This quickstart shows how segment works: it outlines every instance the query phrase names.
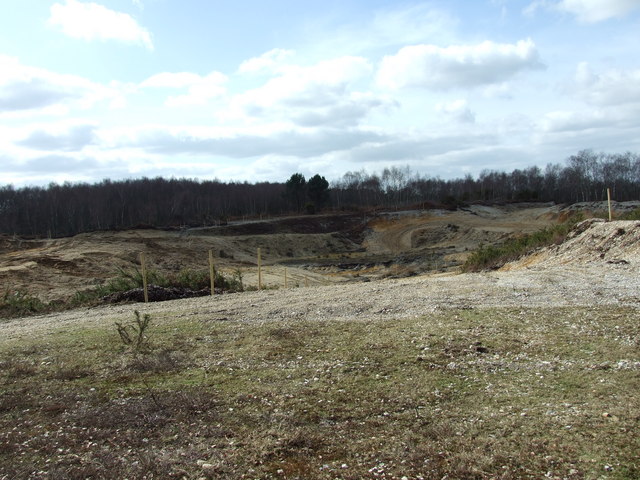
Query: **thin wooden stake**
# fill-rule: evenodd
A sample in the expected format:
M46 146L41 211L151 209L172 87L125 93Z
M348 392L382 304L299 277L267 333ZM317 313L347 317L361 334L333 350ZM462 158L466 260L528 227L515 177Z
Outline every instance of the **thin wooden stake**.
M149 302L148 295L147 275L146 262L145 255L146 254L142 253L140 254L140 258L142 273L143 288L144 296L144 302L147 303Z
M262 281L261 262L261 248L258 248L257 251L258 271L258 290L262 290Z
M215 272L214 263L213 252L210 248L209 252L209 259L210 279L210 283L211 295L213 296L215 293Z
M285 289L288 288L287 277L287 269L285 266L284 271L284 287Z
M308 279L305 275L305 287L308 287Z
M611 197L611 193L610 188L607 188L608 205L609 219L610 223L612 220L612 210Z

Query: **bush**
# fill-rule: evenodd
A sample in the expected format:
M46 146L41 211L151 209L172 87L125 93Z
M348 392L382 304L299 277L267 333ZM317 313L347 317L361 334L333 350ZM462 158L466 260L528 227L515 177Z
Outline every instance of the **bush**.
M102 285L97 287L96 290L99 296L105 296L111 294L130 290L143 287L143 283L142 272L137 268L130 270L125 270L119 267L117 270L117 275ZM152 284L160 286L169 286L169 282L166 277L155 270L147 270L147 280L148 284Z
M201 270L183 269L178 274L168 277L168 286L174 287L185 288L193 290L200 290L210 288L210 272L207 270ZM236 292L243 291L242 276L238 270L232 275L225 276L222 272L214 270L215 282L216 289L220 288L225 291L231 291Z
M131 347L133 351L138 352L144 348L148 347L148 336L146 335L146 331L149 325L151 318L149 314L140 315L139 311L135 310L134 313L135 318L133 323L123 325L119 322L115 322L117 331L121 339L124 344Z
M0 298L0 315L8 317L18 317L43 312L48 306L38 298L22 291L13 292L12 294L8 289Z
M14 292L7 290L0 297L0 317L10 318L19 317L86 306L95 306L102 302L103 298L110 295L129 291L143 287L142 274L139 269L126 270L118 267L116 275L103 284L84 290L75 292L73 296L67 300L59 300L46 303L34 296L22 291ZM198 291L210 288L209 270L200 270L184 269L176 274L165 275L155 270L148 270L148 285L155 285L165 288L178 288ZM225 275L221 272L215 271L215 283L216 291L240 292L244 290L242 275L239 269L231 274Z
M562 243L566 238L568 234L576 223L581 220L581 216L576 216L564 223L557 225L529 234L524 235L507 240L504 244L495 246L493 245L484 246L472 253L463 265L462 269L466 272L474 272L497 269L509 262L516 260L542 247Z
M184 269L174 275L169 277L168 281L171 286L179 287L194 290L201 290L210 287L210 275L208 270L200 270Z
M208 270L184 269L175 274L165 275L155 270L148 270L148 285L155 285L167 288L181 288L196 291L210 288L210 275ZM132 272L119 268L116 276L94 290L98 297L102 297L143 287L142 274L136 267ZM227 291L238 292L243 291L242 274L237 270L232 275L225 275L221 272L215 271L215 287ZM76 295L82 298L91 298L91 292L85 292Z

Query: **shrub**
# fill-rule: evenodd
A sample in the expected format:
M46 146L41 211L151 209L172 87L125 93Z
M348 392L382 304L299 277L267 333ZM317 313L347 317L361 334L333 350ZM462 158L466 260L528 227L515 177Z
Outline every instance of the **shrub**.
M576 216L561 224L557 225L532 233L509 239L501 245L493 245L483 246L478 250L472 253L463 265L462 269L466 272L475 272L500 268L507 263L518 259L530 253L539 248L563 242L573 227L582 217Z
M130 346L136 353L148 346L148 338L146 334L151 318L149 314L141 315L139 311L135 310L134 313L135 318L133 323L123 325L119 322L115 322L117 331L122 341L125 345Z
M236 269L233 273L225 276L221 272L219 275L216 271L216 285L220 285L224 290L235 292L240 292L244 291L243 278L242 273L240 269Z
M183 269L175 275L169 277L168 281L171 286L186 288L193 290L199 290L207 288L210 286L210 276L209 271L203 270ZM216 272L216 286L217 284L218 276Z
M175 274L165 275L155 270L149 270L147 281L149 285L156 285L162 287L172 287L183 288L196 291L205 289L210 287L210 277L209 270L204 269L200 270L188 269L184 269ZM98 296L102 297L114 293L123 292L143 287L142 274L137 268L131 271L129 271L119 268L117 272L117 276L109 280L104 284L95 289ZM238 269L232 275L225 275L221 272L215 271L215 286L224 290L237 292L243 291L242 276ZM91 296L86 293L82 296Z
M143 283L142 272L137 268L130 270L125 270L119 267L116 276L110 279L104 284L95 288L99 296L104 296L114 293L121 292L143 287ZM147 283L165 287L170 285L167 278L156 270L151 269L147 271Z
M168 286L191 289L192 290L200 290L210 288L210 274L209 270L201 270L183 269L178 274L168 277ZM233 292L243 291L242 278L241 274L238 269L231 275L225 275L221 272L214 270L215 280L215 287L227 291L235 291Z
M17 317L41 312L45 310L47 305L38 298L23 291L11 292L7 289L0 299L0 314L7 317Z

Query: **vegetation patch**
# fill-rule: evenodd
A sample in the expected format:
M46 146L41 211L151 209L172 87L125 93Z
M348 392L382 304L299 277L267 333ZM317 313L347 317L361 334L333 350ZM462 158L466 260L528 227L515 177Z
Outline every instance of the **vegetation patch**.
M41 338L0 339L0 478L264 478L353 479L368 478L573 479L594 478L631 479L639 477L640 413L640 313L637 309L604 307L519 309L503 308L440 311L423 317L369 321L218 321L203 313L176 318L171 314L154 314L146 348L136 351L124 344L113 325L131 320L131 312L121 312L93 331L67 329Z
M627 212L615 217L616 219L623 220L628 220L632 221L636 220L640 220L640 208L638 208L631 211Z
M531 234L525 234L508 240L500 245L490 245L484 246L471 254L462 266L463 272L476 272L497 269L508 263L530 254L539 249L552 245L557 245L565 241L576 225L584 219L584 214L575 214L560 224L552 226ZM640 220L640 209L635 209L615 216L614 219L631 221ZM608 211L598 211L593 214L594 218L608 219Z
M210 274L208 270L184 269L176 273L164 274L151 268L147 273L147 284L167 288L180 288L195 291L210 289ZM115 293L119 293L143 287L143 280L142 273L139 269L135 268L130 270L118 269L117 274L103 285L98 287L94 290L98 296L104 296ZM215 286L222 291L243 291L242 277L239 270L230 275L226 275L219 271L215 271Z
M576 215L561 224L555 225L530 234L524 234L515 238L511 238L499 245L489 245L483 246L469 256L461 268L465 272L477 272L485 270L492 270L497 269L512 261L514 261L531 253L538 249L552 245L557 245L563 242L576 224L583 219L580 215Z
M46 310L48 304L46 304L36 297L22 291L11 292L10 290L6 290L0 297L0 315L4 317L17 317L35 314Z
M140 302L144 301L142 272L136 268L129 270L119 268L114 276L103 284L86 290L76 292L72 297L66 300L55 300L51 302L44 302L37 297L21 291L13 292L7 289L0 298L0 318L14 318L66 310L86 306L95 306L103 303ZM155 270L148 270L147 279L149 294L149 301L161 301L199 296L211 295L209 270L183 269L177 273L166 275ZM237 270L230 274L215 271L215 293L245 291L241 271Z

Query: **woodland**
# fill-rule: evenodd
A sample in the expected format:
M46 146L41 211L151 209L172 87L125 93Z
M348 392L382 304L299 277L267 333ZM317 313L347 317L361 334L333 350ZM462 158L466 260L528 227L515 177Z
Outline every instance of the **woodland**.
M629 152L616 154L583 150L565 160L565 164L549 164L543 169L535 166L506 172L484 170L476 177L469 175L449 180L416 174L409 168L385 168L380 174L363 171L346 172L341 178L330 183L320 173L308 179L298 172L284 182L227 182L212 180L145 178L114 181L106 179L98 183L69 183L15 188L11 185L0 186L0 233L36 237L63 237L96 230L119 230L144 227L175 228L217 225L232 220L271 216L394 208L455 207L473 202L503 203L514 202L551 202L568 204L604 200L609 187L614 201L640 200L640 154Z

